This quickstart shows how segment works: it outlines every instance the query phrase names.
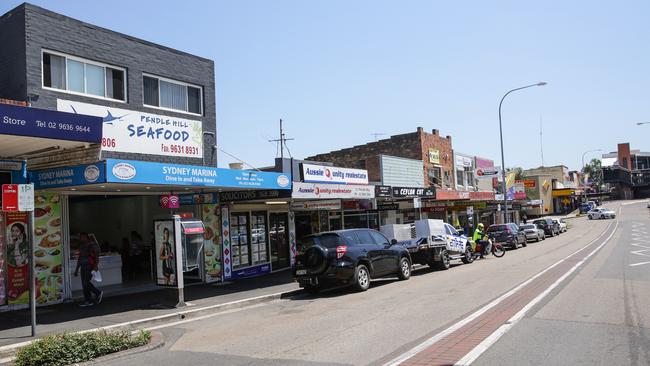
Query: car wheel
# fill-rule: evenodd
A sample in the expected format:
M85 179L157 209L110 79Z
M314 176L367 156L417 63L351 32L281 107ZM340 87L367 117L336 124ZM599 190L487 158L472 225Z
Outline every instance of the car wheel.
M473 262L474 260L474 256L470 246L468 245L467 244L466 249L463 258L461 259L464 264L469 264Z
M553 237L555 236L555 233L552 229L550 236Z
M404 257L400 259L399 266L398 278L401 280L407 280L410 278L411 274L411 264L409 260Z
M588 215L588 219L591 220L593 219L592 215Z
M368 268L364 265L360 265L356 267L354 277L354 288L358 291L363 292L361 291L365 291L369 288L370 282L370 274Z
M529 240L525 239L522 244L523 247L527 247L528 241Z
M450 259L448 251L445 249L443 249L440 254L440 258L437 262L437 266L436 264L437 269L442 270L446 270L450 268Z
M520 239L516 238L514 243L513 250L517 250L518 249L520 245L519 240Z
M536 238L536 242L540 242L540 240L542 240L539 235L539 233Z

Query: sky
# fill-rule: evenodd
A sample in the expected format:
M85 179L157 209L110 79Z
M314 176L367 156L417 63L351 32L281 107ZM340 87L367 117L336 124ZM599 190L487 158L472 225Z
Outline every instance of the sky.
M636 122L650 121L650 26L650 1L595 2L591 1L308 1L227 1L113 0L102 3L77 0L35 0L31 3L89 23L211 59L215 61L218 148L255 167L272 165L277 152L276 144L266 141L278 137L278 120L283 119L291 156L300 158L369 142L391 135L414 132L418 126L450 136L455 151L500 161L498 106L502 96L510 89L542 81L549 84L511 93L503 103L502 114L506 166L530 168L542 165L548 166L561 164L579 170L583 151L598 149L615 152L617 143L630 142L633 149L650 150L650 125L636 126ZM20 5L21 1L3 0L0 4L0 14ZM236 159L219 152L219 166L225 167ZM586 154L585 160L599 156L599 151ZM540 120L543 140L540 145Z

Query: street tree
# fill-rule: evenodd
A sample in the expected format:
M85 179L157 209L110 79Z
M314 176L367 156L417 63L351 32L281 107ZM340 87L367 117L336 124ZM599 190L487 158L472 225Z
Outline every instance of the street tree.
M599 187L603 185L603 176L601 160L596 158L594 158L588 163L583 167L582 172L588 181L592 182L593 185Z

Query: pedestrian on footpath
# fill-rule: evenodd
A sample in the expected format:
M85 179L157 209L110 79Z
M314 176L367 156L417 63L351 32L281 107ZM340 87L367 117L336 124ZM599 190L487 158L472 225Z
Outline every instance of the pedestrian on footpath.
M102 302L103 292L94 286L91 281L93 271L98 271L99 259L99 246L93 241L92 241L87 233L82 232L79 237L81 243L79 249L77 264L74 274L75 277L79 275L79 269L81 269L81 279L85 301L79 306L86 307L96 305ZM91 296L91 293L94 294L94 300Z

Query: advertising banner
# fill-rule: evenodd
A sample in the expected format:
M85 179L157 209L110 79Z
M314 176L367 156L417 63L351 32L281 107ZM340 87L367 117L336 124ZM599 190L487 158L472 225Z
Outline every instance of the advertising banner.
M229 210L227 206L221 206L221 231L222 235L223 261L223 277L226 279L230 279L232 274L231 267L232 269L231 254L231 240L230 231Z
M498 167L480 167L474 170L474 175L476 179L483 180L491 179L500 177L502 173L501 174L501 169Z
M294 198L330 199L341 198L345 199L364 198L375 198L375 190L373 186L363 185L351 185L329 184L310 183L294 182L292 196Z
M73 166L61 167L49 169L33 171L29 173L31 181L33 182L36 190L42 189L93 184L106 182L105 171L105 162L98 162L98 163Z
M6 212L6 224L5 235L6 241L7 281L7 289L8 305L14 305L27 304L29 300L29 243L28 220L28 214L23 212Z
M0 134L21 136L36 137L51 139L95 143L101 142L102 134L102 119L88 115L68 113L4 104L0 104Z
M438 149L429 148L428 151L428 157L429 163L436 164L440 164L440 153Z
M174 220L155 220L154 224L156 271L156 284L162 286L177 287L176 264L176 246L174 240Z
M287 175L279 173L243 170L239 170L188 165L157 163L141 161L106 159L106 165L107 183L134 183L147 184L203 186L245 188L285 189L289 189L291 181Z
M6 243L5 230L4 214L0 212L0 306L6 305L6 256Z
M375 197L378 198L387 198L392 197L392 189L390 186L386 186L380 185L382 186L375 186Z
M35 245L34 252L35 264L36 294L37 304L51 304L63 301L64 291L63 256L63 248L61 228L62 214L61 196L55 193L37 192L34 200L35 204L34 215L34 241Z
M18 184L2 184L2 211L11 212L18 211Z
M329 183L350 184L368 184L368 175L367 170L335 167L310 164L302 163L303 182Z
M222 241L221 234L221 214L219 205L215 204L204 204L202 208L202 220L205 226L204 239L204 258L205 280L207 283L218 282L222 280L222 250L221 245Z
M203 140L202 121L147 113L61 99L57 99L57 109L61 111L84 115L101 117L103 122L103 131L101 140L102 150L168 156L175 156L197 158L203 158Z

